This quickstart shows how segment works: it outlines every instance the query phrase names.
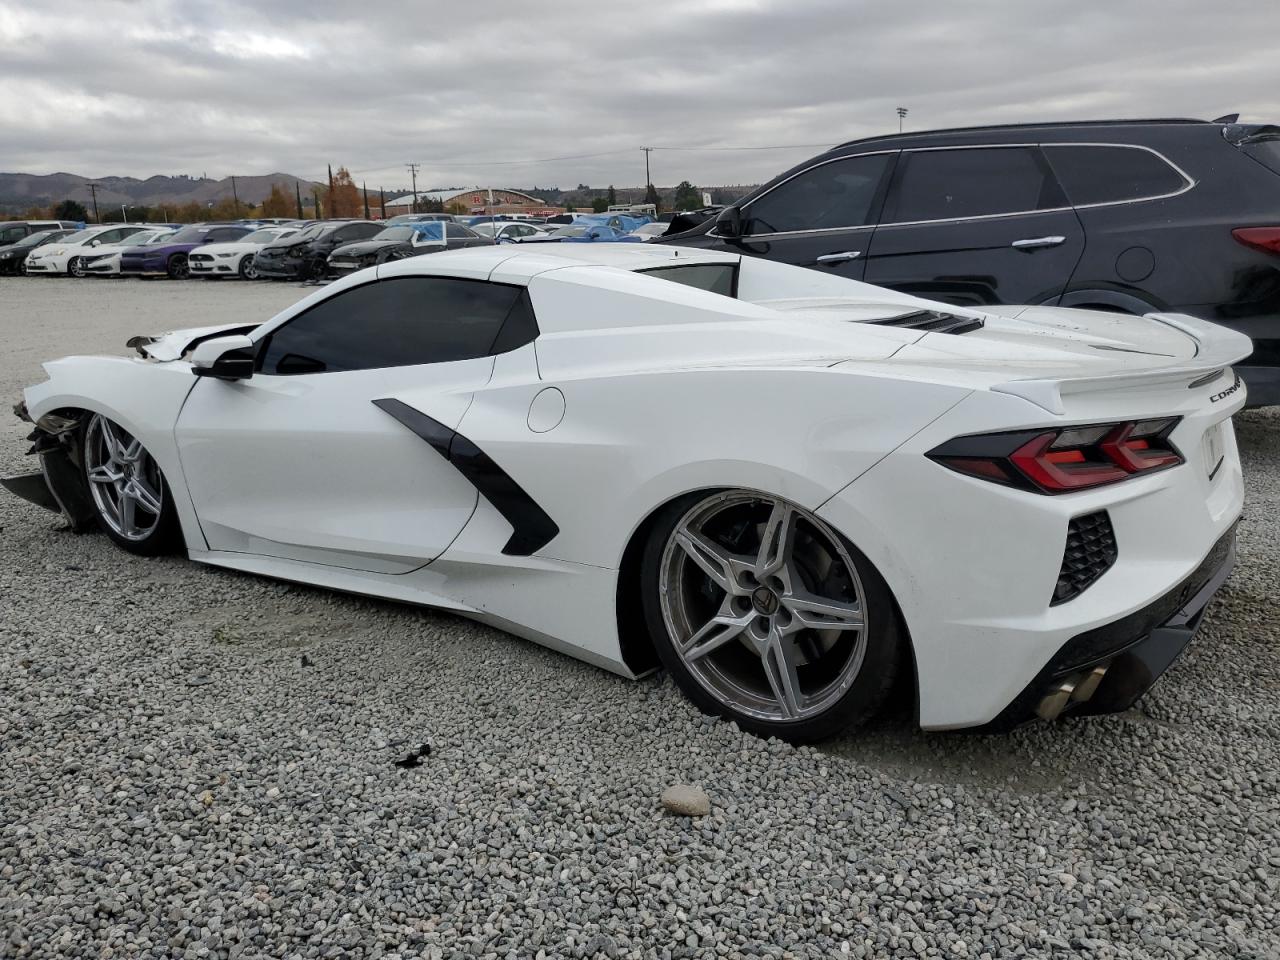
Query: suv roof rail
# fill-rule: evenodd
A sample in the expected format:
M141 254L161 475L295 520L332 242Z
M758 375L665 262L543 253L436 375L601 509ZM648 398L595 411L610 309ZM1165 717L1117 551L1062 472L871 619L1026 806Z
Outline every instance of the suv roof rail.
M1051 121L967 126L885 134L845 141L829 149L833 150L856 144L887 140L955 133L973 133L992 131L1044 128L1068 128L1102 126L1158 125L1163 124L1204 124L1221 122L1190 118L1145 118L1141 119L1120 119L1081 121Z

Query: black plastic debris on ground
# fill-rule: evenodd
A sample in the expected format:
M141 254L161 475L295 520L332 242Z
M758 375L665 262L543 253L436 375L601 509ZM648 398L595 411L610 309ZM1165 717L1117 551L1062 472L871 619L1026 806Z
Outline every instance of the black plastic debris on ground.
M430 755L431 749L429 744L424 744L415 751L411 752L402 759L395 761L395 766L404 769L410 769L415 768L421 765L424 759Z

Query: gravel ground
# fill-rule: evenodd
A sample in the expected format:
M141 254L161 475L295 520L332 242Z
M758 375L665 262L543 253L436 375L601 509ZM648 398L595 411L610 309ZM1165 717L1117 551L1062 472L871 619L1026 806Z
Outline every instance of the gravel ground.
M1280 667L1273 613L1280 545L1280 416L1251 412L1236 419L1250 484L1239 566L1193 647L1138 709L1118 717L1035 726L1002 736L920 734L903 715L816 750L763 741L700 716L664 678L628 682L498 632L447 615L260 580L174 558L150 561L121 554L104 537L70 535L48 514L5 495L0 504L0 957L529 957L888 956L1279 957ZM292 285L0 279L0 399L41 377L37 361L73 352L119 350L129 334L267 315L308 291ZM676 781L705 788L712 813L693 820L662 814L658 795ZM0 417L0 471L25 469L21 424Z

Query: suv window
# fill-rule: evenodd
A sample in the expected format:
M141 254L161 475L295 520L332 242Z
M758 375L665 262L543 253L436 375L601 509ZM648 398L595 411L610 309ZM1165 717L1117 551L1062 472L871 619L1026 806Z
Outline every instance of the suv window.
M902 154L883 223L945 220L1035 211L1063 205L1059 189L1033 147L999 147L944 150L907 151Z
M1256 160L1276 173L1280 174L1280 138L1269 138L1267 139L1260 139L1244 144L1241 148L1246 155Z
M891 155L881 154L825 162L799 174L745 206L744 232L748 234L855 227L869 224L874 213L872 206Z
M1134 147L1095 145L1058 145L1046 144L1044 149L1051 165L1069 200L1074 205L1118 202L1163 196L1177 192L1187 185L1186 179L1158 155L1147 150Z
M268 336L259 355L259 369L266 374L294 374L351 371L454 361L486 356L519 347L538 335L529 304L514 309L527 295L525 288L464 279L402 276L351 288L314 306ZM520 335L499 337L510 314L521 327Z

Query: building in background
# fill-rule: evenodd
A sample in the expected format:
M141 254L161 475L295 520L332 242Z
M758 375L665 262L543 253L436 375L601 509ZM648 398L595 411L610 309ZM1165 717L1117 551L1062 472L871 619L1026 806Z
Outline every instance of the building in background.
M421 191L416 195L418 200L441 204L443 212L466 214L525 214L537 216L546 216L564 212L563 208L552 205L536 197L509 189L476 187L464 190ZM386 201L386 214L388 218L413 212L415 194L407 194Z

